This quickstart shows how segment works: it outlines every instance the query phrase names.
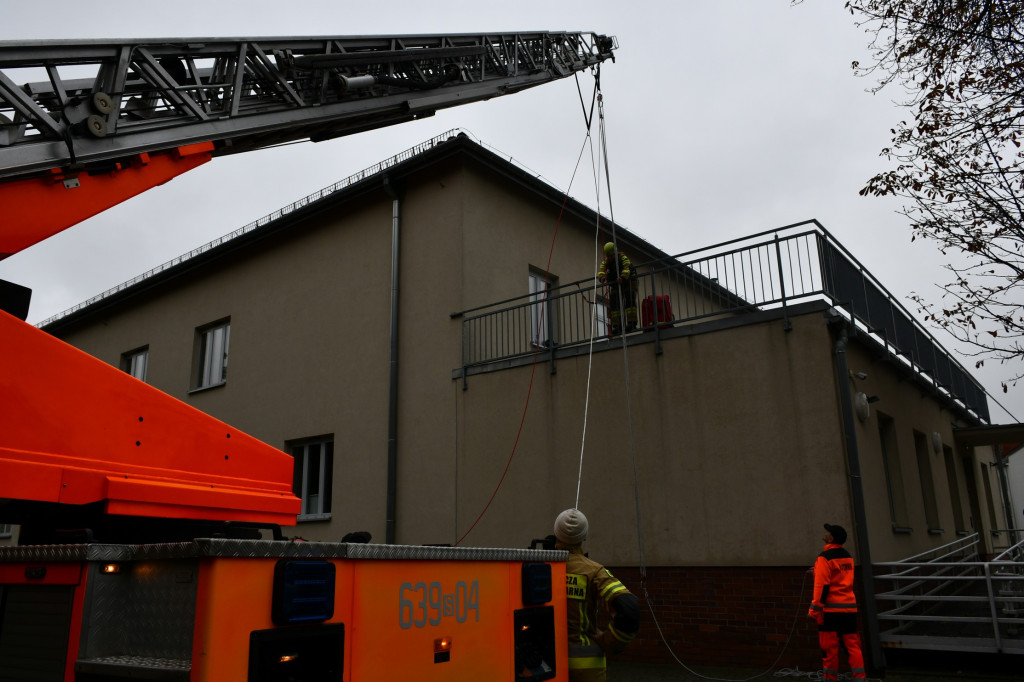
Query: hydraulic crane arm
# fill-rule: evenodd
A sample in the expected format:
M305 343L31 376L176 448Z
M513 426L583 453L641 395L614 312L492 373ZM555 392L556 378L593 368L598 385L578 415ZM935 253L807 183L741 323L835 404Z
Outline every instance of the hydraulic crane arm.
M616 39L589 33L524 33L497 35L227 39L178 39L143 41L0 42L0 259L215 157L297 140L325 140L433 114L436 110L512 93L570 75L613 57ZM0 310L0 395L12 397L0 412L0 516L4 522L34 522L54 528L80 528L84 510L97 510L113 519L161 519L292 525L301 504L291 489L292 459L288 454L255 440ZM27 297L19 286L19 304L6 306L27 312Z
M437 110L508 94L568 76L613 57L616 39L591 33L539 32L518 34L235 39L215 38L136 41L0 42L0 205L22 207L0 219L0 259L214 157L299 140L319 141L432 115Z

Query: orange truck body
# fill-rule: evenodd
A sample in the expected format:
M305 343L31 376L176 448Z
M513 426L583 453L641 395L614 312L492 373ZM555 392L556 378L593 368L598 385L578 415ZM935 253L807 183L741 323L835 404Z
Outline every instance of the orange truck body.
M292 457L209 416L1 311L0 314L0 522L22 524L19 546L0 546L0 679L58 682L109 682L127 679L187 682L384 681L469 681L568 680L564 552L548 549L498 549L285 541L278 527L294 524L301 501L292 493ZM197 527L215 536L196 535Z
M465 548L251 540L199 539L191 542L147 545L101 545L0 547L0 584L4 605L0 612L0 651L7 674L32 671L32 678L68 682L131 679L175 680L192 682L317 680L336 681L568 680L564 552L551 550Z
M293 525L302 502L292 492L292 457L210 416L0 310L0 499L67 505L101 504L105 514L127 516Z

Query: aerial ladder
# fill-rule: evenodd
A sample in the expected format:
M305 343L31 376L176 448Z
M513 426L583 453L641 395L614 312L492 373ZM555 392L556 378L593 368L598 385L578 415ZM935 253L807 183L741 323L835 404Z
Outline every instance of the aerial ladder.
M294 525L301 502L293 493L291 457L26 324L30 291L0 279L0 522L22 525L20 545L0 548L0 665L16 679L21 665L26 679L89 682L120 679L221 680L472 680L566 679L564 553L551 550L407 547L356 543L290 542L279 528ZM0 260L219 156L303 140L321 141L430 116L439 110L514 93L600 66L619 47L613 37L575 31L497 34L0 42Z
M613 56L614 38L584 33L546 32L482 35L233 39L172 39L157 41L0 42L0 205L5 207L0 230L0 259L212 158L299 140L321 141L433 115L438 110L519 92L590 68ZM25 83L15 79L19 72L41 80Z

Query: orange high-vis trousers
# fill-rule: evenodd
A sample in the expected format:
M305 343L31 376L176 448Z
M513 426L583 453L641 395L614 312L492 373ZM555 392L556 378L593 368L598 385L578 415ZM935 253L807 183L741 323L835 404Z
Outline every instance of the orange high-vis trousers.
M866 679L863 657L859 636L856 632L843 634L832 631L819 631L819 641L823 654L823 680L837 680L838 676L840 640L846 649L852 678L857 679Z

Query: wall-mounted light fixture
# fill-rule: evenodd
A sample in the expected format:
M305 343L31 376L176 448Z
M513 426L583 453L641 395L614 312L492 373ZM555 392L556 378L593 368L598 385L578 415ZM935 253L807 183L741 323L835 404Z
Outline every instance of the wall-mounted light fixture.
M870 402L868 397L862 392L857 392L854 397L854 409L861 422L867 421L870 417Z

